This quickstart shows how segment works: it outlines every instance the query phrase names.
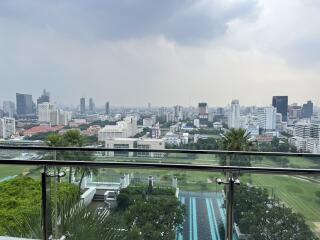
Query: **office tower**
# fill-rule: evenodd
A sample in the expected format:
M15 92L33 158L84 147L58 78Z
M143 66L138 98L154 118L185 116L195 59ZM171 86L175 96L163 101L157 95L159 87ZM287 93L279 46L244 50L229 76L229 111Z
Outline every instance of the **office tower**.
M275 130L276 128L276 108L271 106L270 107L266 107L260 108L257 109L258 119L258 123L260 128L264 130Z
M14 116L15 110L15 106L14 102L10 101L4 101L3 104L3 110L5 115L11 118Z
M93 101L93 98L90 98L89 101L89 112L93 113L94 111L95 113L95 105Z
M110 113L110 103L108 102L106 102L105 107L105 114L109 115Z
M42 104L40 103L50 102L50 93L48 92L44 89L42 94L37 100L37 105Z
M81 98L80 99L80 113L84 114L86 111L85 98L83 97Z
M276 108L277 109L277 113L281 113L282 115L282 120L286 122L287 121L288 107L288 96L273 96L272 102L272 106Z
M232 100L229 114L228 123L228 127L231 128L239 128L240 126L240 105L238 100Z
M203 102L199 102L201 103L198 103L198 113L199 113L198 115L200 123L200 125L207 125L208 123L208 107L207 103Z
M309 101L305 104L303 104L301 113L301 117L304 118L311 118L311 117L313 114L313 102L311 101Z
M17 114L18 116L31 115L35 113L35 108L34 104L32 100L32 95L26 94L24 94L16 93L16 100Z
M200 102L198 105L198 109L199 115L206 114L208 114L208 107L207 103L203 102Z
M176 121L180 121L183 120L183 107L178 105L174 106L174 117Z
M15 134L15 119L13 118L9 118L5 117L0 119L0 138L8 139L9 138L14 134Z

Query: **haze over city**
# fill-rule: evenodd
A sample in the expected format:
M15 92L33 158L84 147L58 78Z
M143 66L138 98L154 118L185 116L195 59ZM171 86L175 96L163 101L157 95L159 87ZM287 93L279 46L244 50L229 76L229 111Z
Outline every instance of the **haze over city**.
M211 106L224 106L234 99L239 99L242 105L270 105L271 97L275 95L289 95L289 102L303 103L310 99L317 105L319 98L320 49L319 16L320 5L319 1L286 0L282 1L266 0L216 1L218 0L184 1L89 1L31 1L5 0L0 2L0 84L0 101L7 99L15 100L15 92L29 93L37 98L44 87L51 90L52 100L58 103L78 105L80 96L94 97L96 103L102 105L108 100L115 105L130 106L145 106L149 102L156 106L189 105L195 105L200 101L206 101Z

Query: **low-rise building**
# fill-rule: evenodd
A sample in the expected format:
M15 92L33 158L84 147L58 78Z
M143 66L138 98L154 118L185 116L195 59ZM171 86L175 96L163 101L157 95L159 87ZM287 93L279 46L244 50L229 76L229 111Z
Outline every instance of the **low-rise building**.
M7 139L12 137L15 133L15 119L13 118L5 117L0 119L0 138Z
M163 139L137 138L115 138L113 139L107 139L105 142L105 147L107 148L124 149L145 149L150 150L154 149L159 150L164 150L165 148L165 143ZM114 151L109 151L111 152L107 152L108 156L112 156L123 155L131 157L136 156L157 157L163 157L163 153L153 152L126 152L122 151L118 152Z

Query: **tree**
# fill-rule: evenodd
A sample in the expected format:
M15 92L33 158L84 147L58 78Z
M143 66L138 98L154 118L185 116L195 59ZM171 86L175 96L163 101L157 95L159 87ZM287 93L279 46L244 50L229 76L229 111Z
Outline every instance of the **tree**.
M243 129L239 129L231 128L227 133L223 135L222 140L220 143L222 149L232 151L248 151L253 150L254 145L253 144L249 139L250 138L250 134L245 131L247 130Z
M308 239L313 240L318 239L310 229L306 223L304 217L300 214L294 213L291 208L286 207L284 204L280 205L275 201L269 198L267 190L263 188L249 187L245 185L240 185L235 190L235 221L237 222L242 233L249 234L250 239L259 239L263 240L278 239L286 239L301 240Z
M220 149L231 151L248 151L256 149L254 148L254 144L249 139L250 137L248 132L247 134L245 129L239 129L231 128L227 133L223 135L222 139L220 142ZM220 165L245 166L251 166L250 156L240 155L219 155L220 159Z

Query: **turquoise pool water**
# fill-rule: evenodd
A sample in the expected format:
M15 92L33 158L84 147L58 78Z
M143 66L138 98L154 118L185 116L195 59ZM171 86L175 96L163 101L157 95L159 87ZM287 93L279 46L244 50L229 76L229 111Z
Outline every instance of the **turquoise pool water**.
M185 222L183 226L183 230L177 233L177 240L225 240L226 216L226 212L223 206L224 199L222 193L205 193L185 192L181 192L179 196L180 201L185 204L187 212ZM235 234L234 240L238 240L238 238Z

